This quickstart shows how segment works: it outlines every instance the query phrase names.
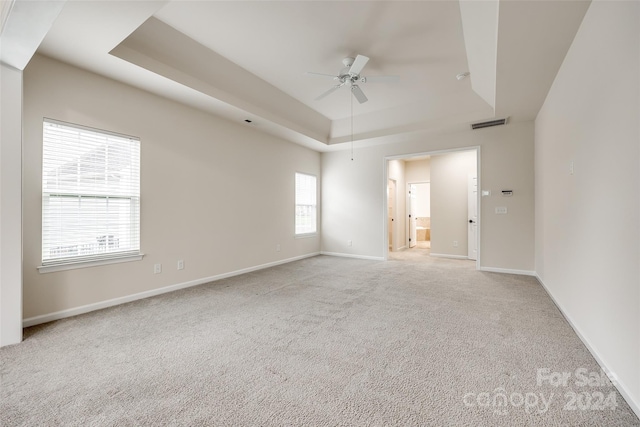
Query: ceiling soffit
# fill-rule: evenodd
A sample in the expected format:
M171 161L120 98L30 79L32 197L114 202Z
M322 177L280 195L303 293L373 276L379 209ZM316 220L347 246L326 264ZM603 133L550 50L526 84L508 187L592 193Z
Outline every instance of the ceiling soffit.
M589 1L466 1L366 2L193 2L171 1L147 2L67 2L38 50L43 54L233 120L251 118L258 129L321 151L350 140L375 143L400 140L402 136L438 129L457 129L472 122L510 115L512 121L535 119L588 6ZM354 102L348 90L339 90L320 102L313 100L334 82L303 75L305 71L337 74L343 56L368 55L371 59L362 75L400 75L400 84L363 84L370 101L364 104ZM455 74L469 70L471 77L457 82Z

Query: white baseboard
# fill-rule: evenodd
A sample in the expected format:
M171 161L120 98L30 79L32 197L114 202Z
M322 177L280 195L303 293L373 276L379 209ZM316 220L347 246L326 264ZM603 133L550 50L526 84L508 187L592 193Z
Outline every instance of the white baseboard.
M481 271L510 274L522 275L531 276L536 276L536 272L534 271L525 270L509 269L502 268L486 267L480 267L479 271Z
M406 244L405 246L404 246L397 248L397 252L398 251L406 250L407 248Z
M352 254L343 253L329 252L321 251L320 254L321 255L352 258L368 260L385 261L384 257L379 257L362 255Z
M319 255L319 251L286 259L259 265L221 274L194 280L134 294L98 302L56 312L32 317L23 320L23 327L28 327L74 316L118 305L178 290L203 284L239 275L276 266Z
M603 371L608 374L613 372L615 379L614 385L620 393L635 414L640 418L640 403L633 400L624 381L623 381L615 375L615 371L612 370L596 350L595 348L577 326L569 315L564 311L562 307L539 276L535 273L534 275L556 306L566 320L594 358Z
M430 256L433 257L443 258L456 259L462 259L467 260L470 259L466 256L460 255L444 254L434 253L430 253Z

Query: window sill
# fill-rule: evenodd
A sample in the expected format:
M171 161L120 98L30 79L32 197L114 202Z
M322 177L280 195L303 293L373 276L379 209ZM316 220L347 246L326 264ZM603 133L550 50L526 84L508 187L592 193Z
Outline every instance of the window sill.
M315 232L313 233L296 234L294 237L297 239L317 237L319 233Z
M40 274L47 273L68 270L92 267L97 266L119 263L129 262L142 260L145 254L135 254L133 255L130 254L126 255L107 258L90 260L75 261L46 265L37 267Z

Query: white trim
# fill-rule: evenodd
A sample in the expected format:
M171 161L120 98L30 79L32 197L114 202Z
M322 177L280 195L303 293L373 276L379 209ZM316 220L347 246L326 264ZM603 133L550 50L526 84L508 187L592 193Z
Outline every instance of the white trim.
M333 252L329 252L321 251L320 254L321 255L340 257L352 258L368 260L385 261L385 258L383 257L370 256L354 254L341 253Z
M464 255L457 255L445 254L431 253L430 256L433 257L441 258L458 259L469 260L468 256Z
M391 252L398 250L396 242L398 235L398 229L397 225L398 221L394 221L392 216L390 235L391 233L391 242L388 242L389 231L388 228L388 220L389 216L388 211L388 205L389 191L387 190L387 211L386 215L387 227L387 241L391 247ZM398 184L397 179L387 177L387 189L389 188L389 182L392 181L394 190L393 199L394 206L392 206L393 215L396 219L399 218L397 205L398 207L397 195L398 197Z
M528 270L508 269L504 268L484 267L480 267L480 271L500 273L507 274L512 274L530 276L534 276L535 278L536 274L535 271Z
M476 270L480 270L481 266L481 240L482 218L482 199L481 195L482 189L482 171L481 146L479 145L475 147L476 149L476 160L477 164L476 168L477 188L477 224L476 228L477 232L476 237Z
M480 146L476 145L474 146L462 147L437 150L419 152L415 153L411 153L385 156L385 160L400 160L409 158L425 156L438 155L456 152L470 151L472 150L479 149Z
M303 233L294 235L294 238L297 239L302 239L318 237L318 232L315 232L311 233Z
M37 267L40 274L47 273L68 270L92 267L96 266L128 262L143 260L144 254L136 254L134 255L128 255L118 256L100 259L78 261L74 261L65 263L46 265Z
M23 320L23 327L28 327L70 317L138 300L154 296L219 280L291 262L319 255L319 252L312 253L272 262L203 278L138 293L64 310L52 313L32 317Z
M408 249L406 245L398 248L397 247L397 251L401 251L406 250Z
M636 415L640 418L640 402L635 402L628 391L629 389L621 379L616 376L614 371L608 368L608 364L604 360L599 354L594 347L573 321L566 311L564 311L562 307L554 297L537 273L535 273L534 276L545 290L560 312L569 324L604 372L613 380L612 382L616 388Z
M78 124L70 122L63 121L47 117L43 117L43 122L47 122L53 124L61 126L71 127L76 129L88 131L96 133L102 133L121 138L126 139L134 140L138 142L142 142L140 138L135 136L125 134L103 129Z

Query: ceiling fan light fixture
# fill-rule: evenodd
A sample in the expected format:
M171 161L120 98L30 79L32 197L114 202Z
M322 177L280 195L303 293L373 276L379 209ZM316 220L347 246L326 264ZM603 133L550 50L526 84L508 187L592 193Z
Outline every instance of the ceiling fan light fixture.
M353 64L355 60L355 58L351 57L345 57L342 61L343 65L348 68L350 68Z

